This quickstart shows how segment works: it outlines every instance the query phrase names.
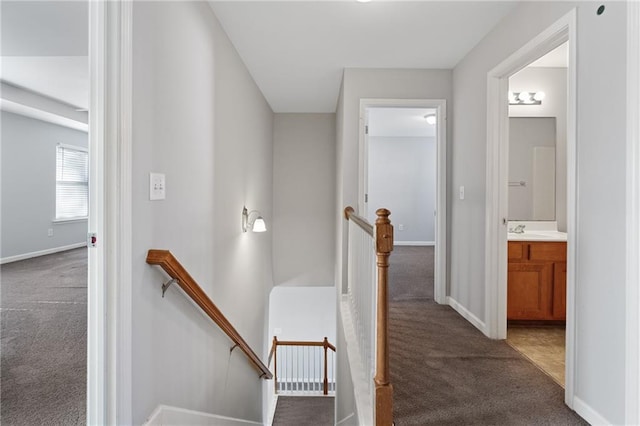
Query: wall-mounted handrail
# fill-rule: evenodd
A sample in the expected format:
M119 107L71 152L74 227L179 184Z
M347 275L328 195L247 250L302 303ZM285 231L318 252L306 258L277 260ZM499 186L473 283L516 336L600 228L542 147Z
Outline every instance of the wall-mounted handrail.
M375 403L375 425L380 426L389 426L393 424L393 388L390 382L389 367L388 318L388 277L389 257L393 247L393 227L389 219L390 211L386 209L378 209L375 225L371 225L366 219L356 214L353 207L349 206L344 209L345 218L359 227L371 237L365 245L352 248L356 251L365 247L369 247L368 251L375 250L375 257L377 282L364 282L357 284L367 287L364 289L360 288L356 291L363 294L354 295L355 302L359 309L366 311L369 306L359 306L372 300L368 295L373 296L369 289L374 286L377 292L374 303L377 308L375 315L375 373L373 380L375 387L374 399ZM366 260L372 253L359 253L360 258ZM352 247L349 247L349 257L351 258ZM356 265L349 264L348 269ZM372 275L364 275L372 278Z
M247 343L186 270L173 255L169 250L155 250L153 249L148 251L146 262L151 265L159 265L173 279L177 280L177 283L192 300L218 325L233 342L237 346L244 352L250 361L260 373L260 378L271 379L273 375Z
M329 343L326 336L323 341L284 341L278 340L276 336L274 336L271 350L269 358L269 366L273 355L274 362L274 385L275 393L278 393L279 388L278 381L278 368L277 364L278 354L277 348L281 346L302 347L323 347L323 394L328 395L329 388L328 371L328 350L332 350L335 354L336 348L333 344Z

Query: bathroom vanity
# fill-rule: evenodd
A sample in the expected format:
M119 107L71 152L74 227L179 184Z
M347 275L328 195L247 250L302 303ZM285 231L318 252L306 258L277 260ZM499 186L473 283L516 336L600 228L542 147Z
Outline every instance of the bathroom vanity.
M507 320L563 321L566 317L566 234L555 231L538 231L519 234L509 234L508 249L507 308Z

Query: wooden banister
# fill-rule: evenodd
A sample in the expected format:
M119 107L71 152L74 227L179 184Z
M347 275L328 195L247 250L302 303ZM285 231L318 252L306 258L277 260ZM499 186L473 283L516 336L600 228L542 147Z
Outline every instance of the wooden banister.
M386 209L380 209L376 210L377 219L373 227L366 219L357 215L352 207L348 206L344 210L345 218L355 223L375 239L377 274L377 304L378 308L376 314L376 361L374 381L375 387L375 426L391 426L393 422L393 388L390 382L389 365L388 319L388 278L389 258L392 251L394 242L393 227L389 219L390 211Z
M169 250L152 250L148 251L146 262L151 265L158 265L172 278L176 280L178 284L184 291L227 335L234 343L238 347L245 353L249 360L260 373L260 378L271 379L273 375L247 343L186 270L173 255Z
M314 347L323 347L324 351L324 366L323 389L324 396L328 394L328 358L327 353L329 349L336 353L336 347L327 341L329 340L325 336L323 341L282 341L277 339L277 336L274 336L269 358L269 366L273 355L274 362L274 385L275 393L278 393L277 359L277 346L291 346Z
M366 232L373 237L374 235L374 227L364 218L356 214L354 210L350 205L344 209L345 218L352 221L362 228Z

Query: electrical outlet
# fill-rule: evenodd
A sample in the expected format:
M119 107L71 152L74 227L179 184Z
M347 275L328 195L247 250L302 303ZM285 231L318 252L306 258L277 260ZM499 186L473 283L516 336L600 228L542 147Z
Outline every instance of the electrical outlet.
M54 236L54 232L53 228L49 228L47 233L48 237L52 237Z
M165 200L165 186L166 184L165 179L165 175L161 173L150 173L149 184L149 200Z
M399 224L398 227L399 231L403 231L404 230L404 226L403 224Z

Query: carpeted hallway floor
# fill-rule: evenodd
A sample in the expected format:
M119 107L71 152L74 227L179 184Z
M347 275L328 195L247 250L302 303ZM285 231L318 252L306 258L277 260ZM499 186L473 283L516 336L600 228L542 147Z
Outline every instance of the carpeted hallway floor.
M334 419L334 398L325 396L279 396L272 425L277 426L330 426L335 424Z
M1 377L0 420L3 426L16 425L80 425L86 423L86 352L87 330L87 248L74 250L2 265L0 269L0 301L1 324L0 332L1 358L0 373Z
M433 247L395 247L391 256L390 279L390 363L392 383L394 387L394 419L396 425L578 425L587 424L564 404L564 391L557 383L503 341L490 340L448 306L439 305L433 302Z

